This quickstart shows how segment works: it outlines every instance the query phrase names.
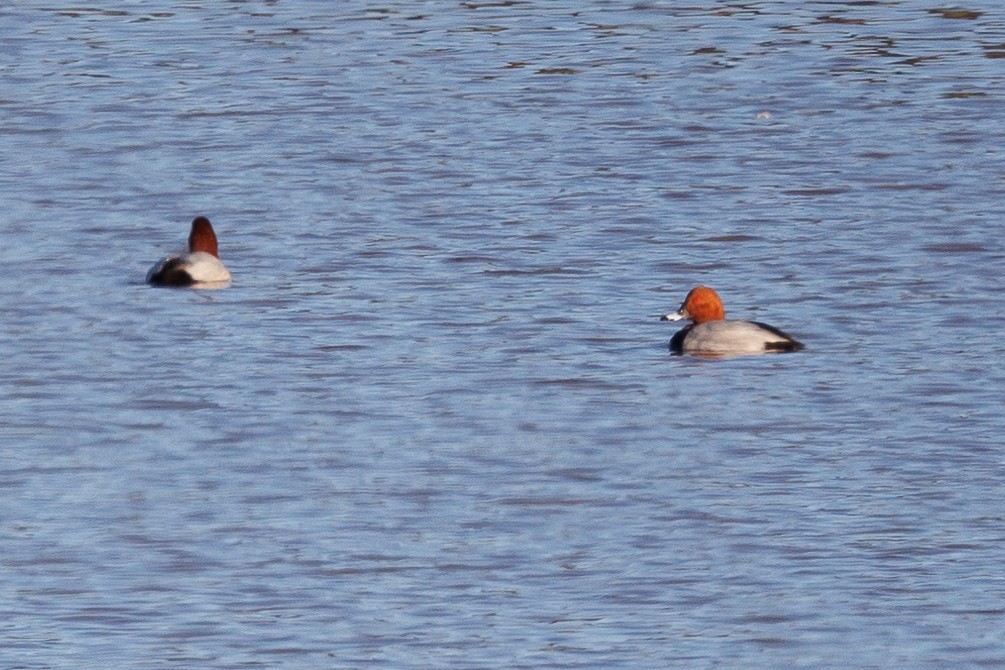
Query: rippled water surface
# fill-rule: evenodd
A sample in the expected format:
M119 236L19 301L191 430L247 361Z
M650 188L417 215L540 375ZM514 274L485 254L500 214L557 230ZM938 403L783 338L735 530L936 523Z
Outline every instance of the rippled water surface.
M14 668L416 668L999 667L1005 664L1005 371L1005 241L1005 11L996 3L725 2L361 1L16 3L0 11L0 220L3 232L0 353L0 666ZM670 326L657 320L699 282L718 288L731 315L770 322L807 343L799 354L712 360L669 355ZM183 243L195 214L213 219L234 285L219 291L156 289L142 284L148 266Z

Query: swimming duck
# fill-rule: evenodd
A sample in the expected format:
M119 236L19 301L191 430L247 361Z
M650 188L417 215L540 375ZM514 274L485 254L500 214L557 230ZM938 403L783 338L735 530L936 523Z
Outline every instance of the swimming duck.
M689 292L678 311L661 317L665 321L688 319L692 322L673 336L669 344L671 352L711 355L744 354L797 351L805 346L777 328L756 321L726 320L724 306L718 294L710 287L698 286Z
M189 253L166 257L154 265L147 274L146 281L151 284L167 286L197 286L220 285L231 279L231 274L219 259L217 238L208 217L200 216L193 219L189 240Z

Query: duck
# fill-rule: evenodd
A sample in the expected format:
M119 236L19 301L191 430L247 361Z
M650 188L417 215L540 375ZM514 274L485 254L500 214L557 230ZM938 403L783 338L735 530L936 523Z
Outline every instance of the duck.
M668 347L675 354L691 354L715 356L799 351L805 346L786 333L772 326L755 321L727 320L723 303L716 291L706 286L698 286L689 291L679 309L675 312L661 316L661 321L673 321L687 319L692 322L674 335Z
M218 243L216 235L208 218L204 216L197 216L192 222L188 243L189 247L188 253L166 257L157 262L147 273L146 281L151 284L162 286L219 286L231 279L231 274L219 259Z

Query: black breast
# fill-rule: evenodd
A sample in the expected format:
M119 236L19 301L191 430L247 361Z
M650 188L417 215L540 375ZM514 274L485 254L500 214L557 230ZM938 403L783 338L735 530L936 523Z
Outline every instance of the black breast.
M671 352L679 354L683 353L683 343L686 336L693 327L694 324L690 324L673 335L669 344L669 348Z

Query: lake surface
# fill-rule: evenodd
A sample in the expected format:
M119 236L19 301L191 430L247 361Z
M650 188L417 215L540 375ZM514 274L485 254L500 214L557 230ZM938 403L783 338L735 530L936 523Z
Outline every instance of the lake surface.
M326 2L328 1L17 3L0 11L0 182L3 274L0 394L0 666L7 668L949 668L1005 666L1005 272L1005 12L998 3L854 2ZM717 288L731 316L771 322L808 345L798 354L712 360L669 355L674 326L657 321L699 283ZM154 260L183 246L193 216L211 217L234 284L217 292L150 288L142 280Z

